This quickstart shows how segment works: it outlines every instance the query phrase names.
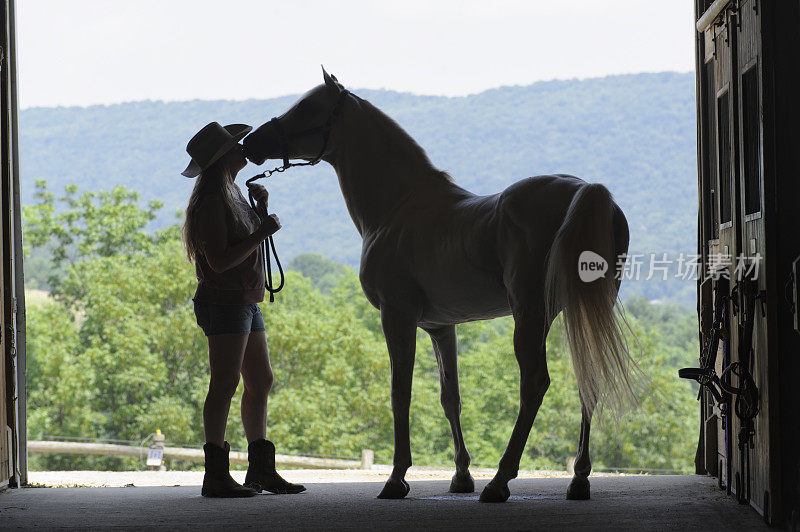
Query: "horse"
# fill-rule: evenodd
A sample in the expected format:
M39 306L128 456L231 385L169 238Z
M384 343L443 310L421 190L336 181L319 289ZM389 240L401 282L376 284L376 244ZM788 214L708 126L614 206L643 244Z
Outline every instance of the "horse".
M435 168L422 148L398 124L372 104L350 92L323 68L323 82L305 94L283 114L261 125L242 141L247 159L260 166L268 159L283 159L285 169L293 158L312 165L324 160L335 169L348 211L363 241L358 277L367 300L378 309L390 359L394 442L393 469L378 498L403 499L411 490L404 476L412 463L409 433L409 414L417 327L429 334L439 369L442 408L453 432L455 473L449 486L452 493L472 493L475 488L460 422L461 402L458 378L456 324L512 315L514 322L513 346L520 373L520 406L512 434L494 477L482 490L480 502L505 502L511 494L507 483L518 475L519 463L535 417L550 383L544 343L553 320L561 311L579 391L582 415L574 475L567 490L567 499L589 499L591 466L589 439L592 416L598 402L631 399L635 364L625 339L626 325L618 304L621 268L630 242L626 218L606 187L566 175L544 175L518 180L500 193L480 197L457 185L448 174ZM595 280L580 280L584 267L595 268ZM597 260L589 267L583 259L587 251Z

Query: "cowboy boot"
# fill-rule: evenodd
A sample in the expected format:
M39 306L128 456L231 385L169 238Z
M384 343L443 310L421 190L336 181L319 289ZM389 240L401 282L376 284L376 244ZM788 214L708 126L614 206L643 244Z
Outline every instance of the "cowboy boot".
M207 442L203 447L205 455L205 472L201 494L205 497L231 498L238 497L250 497L256 494L255 490L239 485L231 476L229 472L229 456L230 446L226 440L223 447Z
M248 447L248 457L249 465L246 475L244 486L254 489L259 493L263 490L278 494L293 494L303 492L306 488L301 485L288 482L277 473L275 462L275 446L270 440L260 439L250 443Z

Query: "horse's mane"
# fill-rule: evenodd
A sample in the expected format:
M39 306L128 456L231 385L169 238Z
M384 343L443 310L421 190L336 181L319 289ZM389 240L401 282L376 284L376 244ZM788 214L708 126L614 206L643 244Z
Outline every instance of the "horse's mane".
M394 120L368 101L357 97L359 103L364 110L374 118L376 122L386 134L393 149L401 153L410 163L419 167L431 178L444 181L448 183L454 183L453 178L446 172L439 170L433 165L424 149Z

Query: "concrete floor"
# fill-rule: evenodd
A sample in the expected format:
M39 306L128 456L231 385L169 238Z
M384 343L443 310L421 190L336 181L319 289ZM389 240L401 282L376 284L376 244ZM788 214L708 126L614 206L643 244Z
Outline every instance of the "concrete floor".
M387 530L410 529L617 530L622 529L675 530L752 530L766 528L760 517L749 506L741 506L717 488L714 479L694 476L625 476L592 478L592 499L588 501L566 501L564 495L569 480L565 478L517 479L511 483L512 498L504 504L481 504L476 498L488 480L476 480L476 494L449 495L447 481L413 481L407 499L392 501L375 499L382 484L374 482L319 483L307 485L308 492L297 495L262 495L248 499L203 499L197 486L104 488L27 488L0 493L0 529L150 529L157 528L180 529L369 529Z
M132 485L137 487L152 486L198 486L202 484L204 471L156 471L142 470L140 471L30 471L28 479L29 484L41 487L125 487ZM382 484L390 475L393 467L385 465L374 465L370 470L356 469L351 470L295 469L281 470L281 474L290 482L305 484L351 483L375 482ZM446 468L412 466L407 472L406 481L419 481L450 480L454 471ZM518 475L518 479L537 478L572 478L566 471L537 470L527 471L521 470ZM470 472L476 480L493 478L497 470L493 469L470 468ZM244 483L246 471L241 469L231 471L232 477L240 483ZM592 476L613 476L607 473L597 473Z

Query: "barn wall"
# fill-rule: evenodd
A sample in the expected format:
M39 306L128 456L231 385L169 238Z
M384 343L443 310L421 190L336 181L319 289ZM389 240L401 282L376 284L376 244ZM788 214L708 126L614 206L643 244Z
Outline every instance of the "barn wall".
M764 172L773 178L767 181L770 187L765 193L765 198L773 205L775 224L767 229L777 242L775 251L772 289L776 296L768 299L768 312L772 317L770 334L776 338L774 348L777 358L776 377L780 391L777 403L777 422L781 432L775 447L779 457L774 466L781 476L780 483L783 502L783 517L790 520L793 511L796 520L800 521L800 333L794 329L794 315L800 311L800 303L795 296L787 295L787 286L800 285L800 280L792 278L792 264L800 255L800 225L798 203L800 195L800 102L798 98L800 83L800 2L764 2L764 52L771 60L765 63L766 88L772 95L764 109L766 119L765 136L765 160L772 163Z
M740 389L747 377L727 370L737 363L745 364L758 390L758 413L752 420L736 414L736 399L746 395L734 392L729 400L718 405L707 391L701 401L702 427L696 468L719 478L720 486L743 502L750 504L772 522L786 521L797 503L798 470L797 449L800 444L797 418L800 335L793 328L793 310L798 305L787 295L791 280L791 263L800 253L800 227L796 206L800 191L797 83L798 50L800 43L799 2L732 1L727 3L697 0L696 17L711 24L698 28L697 44L699 244L705 265L728 262L727 270L703 271L706 278L729 274L731 282L712 298L708 287L698 292L699 310L712 305L715 298L724 302L724 340L720 342L714 370L726 386ZM736 266L758 264L758 274L750 296L737 274ZM752 312L745 312L748 301L756 302ZM701 343L707 344L710 336L707 330ZM752 339L745 333L752 322Z

